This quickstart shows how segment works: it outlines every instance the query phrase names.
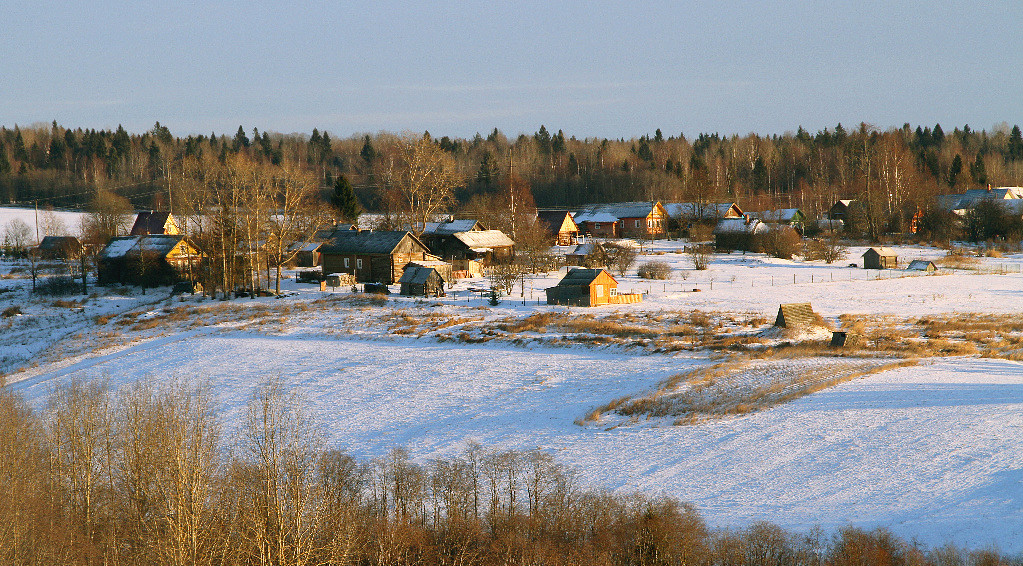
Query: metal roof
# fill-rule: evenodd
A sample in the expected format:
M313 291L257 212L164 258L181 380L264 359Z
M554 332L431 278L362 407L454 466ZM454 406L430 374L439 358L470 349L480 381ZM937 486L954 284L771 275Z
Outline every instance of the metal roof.
M769 229L759 219L747 217L740 217L736 218L725 218L720 220L713 231L714 234L755 234L767 231Z
M432 274L436 274L443 283L444 279L440 272L432 267L428 267L419 265L410 265L405 268L401 277L397 283L401 283L424 284L428 282Z
M481 231L469 231L456 233L452 236L470 248L483 248L506 247L515 245L514 241L509 237L499 230L485 230Z
M665 203L663 206L671 217L697 218L702 219L711 219L724 218L733 206L738 210L738 206L733 203L710 203L704 204L688 202L686 203Z
M574 219L576 223L590 222L599 223L605 222L610 223L618 222L619 218L610 213L600 212L594 213L582 213L574 215Z
M588 285L594 281L601 273L606 273L613 281L617 282L606 270L598 268L593 269L581 268L573 268L567 272L565 276L558 282L557 286L583 286Z
M410 238L425 249L421 242L407 231L341 231L335 233L331 239L320 248L320 252L326 254L341 254L345 253L362 254L390 254L395 250L404 238Z
M650 215L656 204L654 201L644 201L642 202L626 202L616 203L594 204L579 207L574 211L576 215L583 214L592 214L603 213L612 215L618 219L627 218L644 218Z
M99 257L105 259L112 259L130 256L136 256L143 252L166 255L185 238L181 235L173 235L156 234L140 236L130 236L114 238L100 253Z
M452 220L445 222L427 222L424 226L423 234L440 235L452 235L459 232L476 231L476 227L479 223L474 219L462 219L460 220Z

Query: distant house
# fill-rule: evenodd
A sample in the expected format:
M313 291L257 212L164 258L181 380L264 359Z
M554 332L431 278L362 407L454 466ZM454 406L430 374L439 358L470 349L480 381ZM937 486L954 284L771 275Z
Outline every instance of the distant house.
M412 264L407 264L399 281L401 295L410 296L438 297L445 294L444 290L445 280L436 268Z
M643 295L635 294L619 295L617 291L618 283L605 269L598 269L572 268L556 286L546 289L547 304L552 305L581 306L595 306L603 304L620 304L641 302Z
M930 272L934 272L938 270L938 268L934 262L932 261L918 259L911 261L906 270L921 271Z
M175 219L170 212L146 211L138 213L129 235L132 236L155 235L175 235L180 234L180 229Z
M335 231L333 238L319 248L324 276L334 273L346 273L354 275L358 282L374 282L393 284L402 276L404 267L411 262L436 258L420 240L407 231L353 231Z
M967 210L974 207L978 203L986 200L995 201L1014 200L1023 199L1023 187L997 187L993 188L989 185L986 189L970 189L961 194L937 195L937 201L940 208L962 215Z
M537 219L541 227L546 231L554 245L565 246L576 243L579 233L579 227L573 218L572 214L566 210L539 210L537 213Z
M294 244L290 250L295 252L294 263L296 267L316 267L320 266L321 260L321 256L319 250L324 242L315 241L310 243L306 243L302 242Z
M332 238L333 235L338 232L347 232L359 229L355 225L346 223L339 223L332 225L322 227L314 232L313 240L319 242L324 242Z
M776 224L790 226L802 235L805 226L806 216L802 211L796 208L791 208L787 209L781 209L758 212L746 213L768 224Z
M644 238L651 237L660 237L664 235L667 225L668 214L663 205L658 201L642 201L585 205L573 211L574 215L583 217L601 214L612 216L618 219L619 223L618 228L619 236Z
M515 243L509 236L498 230L484 230L480 231L455 232L450 238L445 238L440 248L430 248L435 254L448 261L476 260L486 265L498 263L509 263L514 257L514 247Z
M486 229L484 225L478 221L473 219L450 219L443 222L427 222L423 227L421 239L434 235L449 236L458 232L475 231L482 231Z
M706 224L712 226L724 218L737 218L742 216L743 212L736 203L701 203L688 202L684 203L667 203L663 205L668 214L667 229L677 231L689 231L695 223Z
M864 269L893 269L897 268L897 254L893 249L886 247L871 247L862 255L864 262Z
M846 199L844 200L838 200L830 207L826 216L828 219L845 222L849 215L850 209L858 203L858 201L854 199Z
M38 246L35 248L37 255L40 259L53 260L68 260L78 258L81 254L83 250L83 245L78 238L71 236L45 236Z
M758 219L746 215L742 217L721 219L713 230L716 251L757 251L759 247L758 238L768 232L769 228Z
M144 235L114 238L97 256L98 281L102 284L120 283L153 286L170 284L183 280L194 280L203 256L183 235Z
M574 216L573 218L582 233L595 237L616 238L620 236L620 229L621 223L617 217L612 214L604 212L597 212L595 213L580 213Z

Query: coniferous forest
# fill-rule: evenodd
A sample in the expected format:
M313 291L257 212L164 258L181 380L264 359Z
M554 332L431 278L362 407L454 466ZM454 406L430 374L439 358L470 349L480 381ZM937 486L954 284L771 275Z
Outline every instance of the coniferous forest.
M857 199L864 203L867 217L863 236L875 240L884 234L904 232L914 214L935 209L935 195L961 192L972 187L1023 185L1023 138L1019 127L1003 124L988 131L963 126L947 131L939 124L882 130L863 124L849 128L840 124L814 133L801 129L780 136L671 133L659 131L633 139L583 139L542 126L533 134L512 138L497 130L465 139L421 133L452 163L454 193L438 211L486 211L508 193L509 178L520 182L538 207L570 206L584 203L653 200L665 202L737 202L744 210L798 207L811 217L821 214L838 199ZM283 134L240 127L234 133L176 136L158 122L148 132L130 133L120 126L115 130L74 129L54 123L46 125L0 127L0 204L34 202L57 207L85 207L101 190L125 197L138 209L174 207L172 192L191 164L222 162L240 155L252 161L299 169L319 179L323 200L327 202L338 180L351 184L363 210L386 212L393 203L387 195L404 136L386 133L336 138L325 132Z

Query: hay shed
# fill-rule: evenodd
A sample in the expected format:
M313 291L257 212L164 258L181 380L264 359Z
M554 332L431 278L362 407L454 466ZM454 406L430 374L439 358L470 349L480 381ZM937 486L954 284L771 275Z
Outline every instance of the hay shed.
M834 331L832 334L832 338L830 344L831 347L854 347L860 345L862 341L862 337L858 334L844 331Z
M436 268L414 265L411 264L406 266L403 274L399 281L400 285L400 294L407 296L439 297L445 295L444 288L445 280Z
M814 326L818 324L818 315L812 311L812 307L810 303L791 303L787 304L781 304L776 317L775 326L785 328L804 328Z
M864 265L864 269L893 269L897 267L897 255L894 249L886 247L870 247L862 256Z
M938 270L937 266L933 261L923 260L914 260L908 265L907 270L916 271L934 272Z

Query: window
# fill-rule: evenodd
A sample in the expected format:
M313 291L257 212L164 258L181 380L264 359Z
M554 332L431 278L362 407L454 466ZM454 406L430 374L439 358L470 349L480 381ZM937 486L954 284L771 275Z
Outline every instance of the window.
M599 223L594 223L594 229L596 230L601 228L601 224Z
M344 268L348 269L349 267L350 269L350 258L346 257L344 259Z
M619 293L617 293L617 288L612 287L612 288L609 289L609 296L615 296Z
M637 219L637 220L633 221L635 222L635 226L636 228L640 228L641 226L641 221Z
M595 288L595 296L599 298L599 297L603 297L603 286L601 285L596 285Z
M356 268L358 269L362 269L363 267L363 261L361 258L357 258L356 261Z

